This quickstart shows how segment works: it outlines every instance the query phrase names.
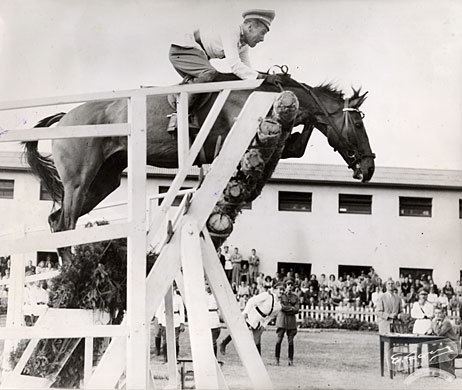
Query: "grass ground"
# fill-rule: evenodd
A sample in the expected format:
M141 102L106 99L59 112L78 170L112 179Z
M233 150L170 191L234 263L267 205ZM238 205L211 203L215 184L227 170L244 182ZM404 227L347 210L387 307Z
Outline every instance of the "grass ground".
M427 390L454 389L462 389L462 379L458 378L451 382L447 382L440 378L423 378L409 384L404 381L408 375L400 372L393 380L380 376L379 342L377 333L345 331L299 331L295 339L295 366L287 366L287 345L285 339L282 347L281 360L280 366L276 366L274 360L274 344L276 339L275 330L268 330L263 334L262 343L262 357L271 378L276 389L349 389L353 390L372 389L423 389ZM249 380L236 352L232 343L228 345L226 356L219 355L219 360L225 361L222 370L231 389L245 389L250 388ZM167 367L158 356L153 356L152 363L156 377L166 377ZM191 357L187 331L180 336L180 357ZM158 380L159 388L166 385L166 380ZM227 334L227 330L223 330L219 341ZM458 370L458 375L462 377L462 370ZM187 382L188 386L193 382Z
M403 389L418 390L462 389L462 369L455 372L460 376L450 383L439 378L421 378L409 384L405 382L408 374L400 373L392 380L388 376L380 377L379 346L378 334L369 332L304 330L300 330L295 339L295 366L287 366L287 344L285 339L282 348L280 367L275 365L274 357L275 329L268 329L262 336L262 357L275 388L279 390L305 390L323 389L328 390L340 389L357 390L379 389L384 390L399 390ZM222 370L230 389L247 389L251 388L249 380L232 343L229 343L225 357L219 353L218 359L224 362ZM155 355L154 347L152 344L151 357L151 363L156 381L156 389L164 389L167 384L167 366L161 357ZM187 358L191 356L188 331L180 335L180 357ZM193 387L193 380L185 382L188 388ZM227 334L227 330L223 329L219 341ZM459 361L455 366L461 366Z

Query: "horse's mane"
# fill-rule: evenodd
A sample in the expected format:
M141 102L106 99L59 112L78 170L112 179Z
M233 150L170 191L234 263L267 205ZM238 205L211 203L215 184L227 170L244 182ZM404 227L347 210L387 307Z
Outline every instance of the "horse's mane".
M344 93L331 83L327 82L312 88L320 93L331 96L333 98L340 100L344 100ZM288 74L281 74L282 87L299 89L300 85ZM220 73L214 81L228 81L239 80L239 78L233 74L226 74ZM257 90L262 91L274 91L278 92L279 90L276 86L268 84L263 83ZM307 84L301 83L300 84L307 86Z

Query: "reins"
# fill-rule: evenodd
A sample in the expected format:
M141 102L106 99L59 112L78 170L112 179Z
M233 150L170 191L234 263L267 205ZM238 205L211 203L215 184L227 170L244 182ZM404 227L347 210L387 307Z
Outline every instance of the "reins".
M341 108L344 113L345 119L343 128L340 130L332 120L331 116L340 110L338 110L331 114L328 112L324 105L318 97L313 91L313 88L305 84L299 82L291 78L292 82L309 94L321 110L332 129L336 135L339 141L345 149L352 149L351 144L343 134L343 129L347 130L350 123L350 112L358 112L363 117L364 114L359 110L357 108L349 107L349 98L344 99L344 107ZM353 162L349 164L350 168L355 166L358 161L365 157L376 158L375 153L363 154L355 158ZM283 75L288 75L288 65L274 65L270 70L275 67L280 69ZM278 83L278 87L283 90L281 83ZM349 157L354 159L354 155Z

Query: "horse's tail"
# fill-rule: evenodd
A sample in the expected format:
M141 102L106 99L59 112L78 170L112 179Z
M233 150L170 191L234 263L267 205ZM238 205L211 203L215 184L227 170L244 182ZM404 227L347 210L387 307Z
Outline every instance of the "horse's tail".
M43 186L49 193L53 201L53 207L56 203L61 204L64 192L63 186L56 168L52 159L48 156L41 155L38 151L38 141L29 141L24 143L24 155L28 164L31 168L33 174L41 179ZM48 127L57 122L66 114L64 113L59 113L43 119L34 127Z

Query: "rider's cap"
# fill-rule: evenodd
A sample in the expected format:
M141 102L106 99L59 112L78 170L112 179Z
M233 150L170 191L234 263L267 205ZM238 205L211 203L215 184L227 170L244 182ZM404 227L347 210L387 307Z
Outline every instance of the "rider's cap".
M246 11L242 13L242 17L244 18L244 21L250 19L256 19L262 23L266 26L269 31L271 23L274 20L275 14L274 10L252 9Z

